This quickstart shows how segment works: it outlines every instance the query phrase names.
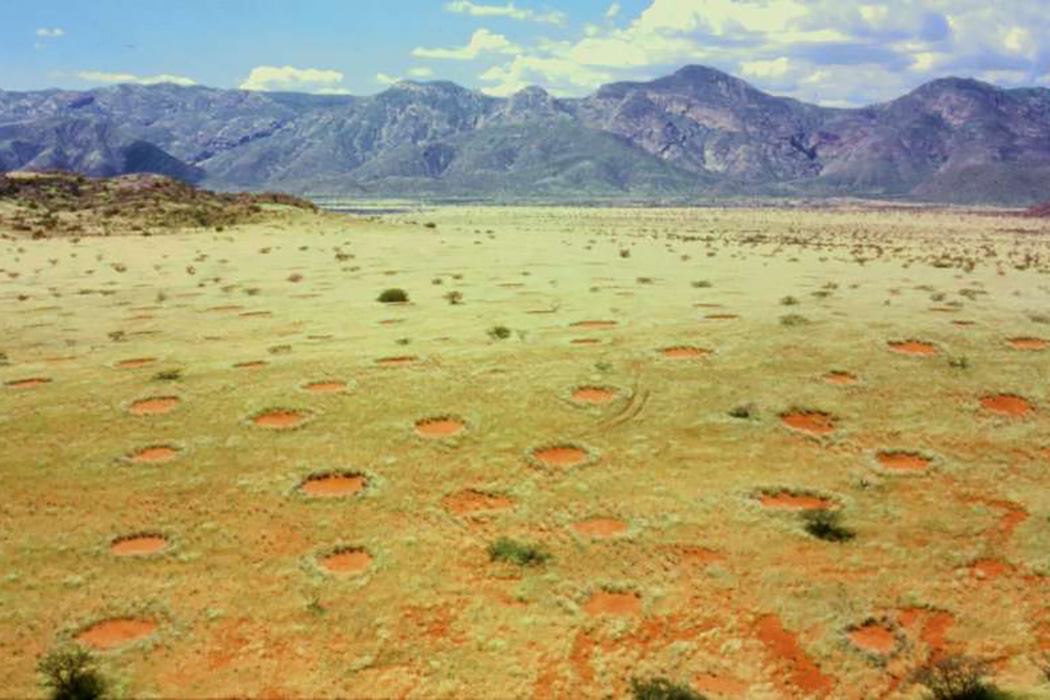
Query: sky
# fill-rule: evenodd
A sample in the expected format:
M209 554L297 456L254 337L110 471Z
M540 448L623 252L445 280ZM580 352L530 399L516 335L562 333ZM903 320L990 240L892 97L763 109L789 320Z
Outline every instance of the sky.
M584 96L605 82L658 78L688 64L704 64L734 74L769 92L832 106L856 106L892 99L932 79L950 75L972 77L1005 86L1050 86L1050 33L1050 0L556 0L0 0L0 90L81 89L120 83L170 82L228 88L364 95L377 93L398 80L448 80L501 97L535 83L560 96Z

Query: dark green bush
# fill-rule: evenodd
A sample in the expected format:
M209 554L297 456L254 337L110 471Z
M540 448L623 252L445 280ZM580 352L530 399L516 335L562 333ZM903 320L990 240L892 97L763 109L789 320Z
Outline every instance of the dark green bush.
M86 650L79 647L69 647L51 651L38 662L38 671L42 677L42 684L48 691L52 700L96 700L104 697L107 689L107 682L98 669L94 657Z
M521 566L533 566L542 564L549 559L550 555L538 546L516 541L510 538L502 537L489 545L488 553L492 561L500 561L512 563Z

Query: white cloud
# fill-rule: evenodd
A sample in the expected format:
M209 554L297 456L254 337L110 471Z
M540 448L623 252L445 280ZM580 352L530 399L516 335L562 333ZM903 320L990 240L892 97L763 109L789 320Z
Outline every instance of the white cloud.
M338 70L310 68L298 68L286 65L282 67L265 65L253 67L246 79L239 86L242 90L265 91L288 91L311 92L330 94L342 94L334 91L341 90L340 84L345 76Z
M540 12L516 7L513 2L509 2L505 5L490 5L475 3L468 0L452 0L445 5L446 11L481 17L499 17L557 25L564 25L568 19L565 13L558 11Z
M77 73L77 77L86 82L109 84L129 84L152 85L164 83L169 83L181 86L191 86L197 84L193 79L183 76L168 74L160 74L152 76L140 76L129 73L106 72L100 71L82 71Z
M610 20L618 16L621 10L621 6L619 2L613 2L607 9L605 13L605 17Z
M393 76L387 74L382 72L380 72L375 75L375 80L380 83L386 85L392 85L400 81L400 78Z
M562 58L547 58L519 55L507 66L493 66L478 76L482 81L494 84L481 88L485 93L496 96L508 96L532 84L540 84L554 95L577 93L612 79L613 74L581 65L574 61Z
M466 46L455 48L430 48L418 47L412 50L412 56L422 58L452 60L474 60L484 53L515 54L521 53L521 48L507 39L504 35L494 33L485 28L481 28L474 32Z
M38 28L35 33L37 37L46 38L59 38L65 35L65 30L59 27L55 27L53 28Z
M412 67L408 70L408 74L413 77L420 78L428 78L433 76L434 72L432 68L426 66Z
M785 56L772 60L743 61L740 65L741 72L745 77L764 78L777 78L782 77L787 74L791 66L791 62Z

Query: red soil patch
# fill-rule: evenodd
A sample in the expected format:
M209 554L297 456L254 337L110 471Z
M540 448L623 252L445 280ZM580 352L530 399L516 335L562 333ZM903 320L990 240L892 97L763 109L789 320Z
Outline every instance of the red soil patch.
M1041 338L1029 337L1018 337L1007 340L1011 347L1021 350L1044 350L1050 343L1050 341Z
M731 320L739 318L739 316L735 314L717 313L719 314L708 314L704 317L709 320Z
M15 380L4 383L9 388L22 390L35 388L49 383L53 380L49 378L36 377L19 380Z
M993 579L1008 574L1011 570L1010 565L995 559L981 559L973 562L970 568L973 577L984 580Z
M834 371L824 375L824 381L829 384L838 385L853 385L858 383L859 381L857 377L851 373L843 371Z
M242 369L259 369L266 366L268 364L266 361L259 360L255 361L251 361L241 362L234 365L235 368Z
M576 466L583 463L587 460L587 452L581 448L569 445L555 446L535 449L532 453L533 457L543 465L555 467L569 467Z
M970 326L975 325L975 322L971 320L953 320L951 324L958 326Z
M300 425L305 421L306 417L304 413L297 411L284 409L271 411L255 416L252 420L255 425L264 428L280 430L293 428Z
M570 344L577 345L594 345L600 342L598 339L590 338L578 338L572 340Z
M999 394L982 397L980 400L981 407L990 412L1005 416L1014 417L1023 417L1035 411L1033 404L1023 397L1011 394Z
M893 652L897 644L897 640L892 630L873 622L849 631L847 635L851 643L863 651L880 655L887 655Z
M700 692L720 697L733 698L745 698L749 685L732 677L703 674L694 679L693 687Z
M157 624L152 620L128 618L106 620L97 623L79 633L76 637L77 641L97 649L108 650L146 638L156 630Z
M881 451L877 453L876 458L880 465L887 470L899 472L920 472L925 471L933 460L917 453L900 451Z
M450 512L461 515L479 512L500 510L512 508L514 504L513 500L505 496L486 493L471 489L466 489L446 496L442 501L445 508Z
M460 433L467 427L463 421L453 417L442 417L440 418L430 418L417 421L415 425L415 430L418 435L428 438L445 438L454 436Z
M893 341L888 343L890 350L897 353L914 356L933 356L937 354L937 348L933 344L921 341L909 340L907 341Z
M577 322L571 324L571 328L590 329L598 330L603 329L610 329L617 326L619 322L608 320L586 320Z
M692 564L705 565L724 560L725 556L721 552L701 546L685 546L678 549L680 558L683 563Z
M813 435L828 435L835 431L834 418L828 413L816 411L793 411L780 416L783 424L794 430Z
M594 616L605 614L621 616L638 615L641 610L641 597L635 593L620 593L605 591L599 591L591 595L584 607L584 611L588 614Z
M167 549L169 542L165 537L158 535L137 535L123 538L119 538L112 543L110 549L115 556L139 556L157 553Z
M177 457L179 451L175 448L168 446L152 446L140 450L132 455L131 461L137 463L159 463L171 461Z
M702 358L710 355L710 350L696 347L684 346L677 346L661 349L662 356L672 359L693 359Z
M344 381L332 380L334 381L318 381L305 384L303 388L310 393L321 394L342 392L346 389L347 385Z
M148 358L135 358L123 360L117 363L117 367L123 369L131 369L143 367L151 364L155 362L155 358L150 357Z
M778 509L795 511L816 510L826 510L833 507L834 503L829 499L803 494L796 494L786 491L782 491L774 494L766 493L759 496L759 501L764 507Z
M417 358L414 356L398 356L394 357L381 358L375 361L379 366L388 367L393 367L410 365L416 362Z
M356 474L328 474L308 477L300 486L300 491L309 496L323 498L334 498L355 495L363 491L367 485L367 480L364 475Z
M613 537L627 531L628 527L624 522L615 519L596 517L574 523L571 528L579 534L597 539L601 539Z
M166 396L162 397L154 397L138 400L132 403L129 408L129 412L133 415L142 416L159 415L168 413L175 409L182 401L177 397L171 396Z
M609 402L613 400L618 396L615 390L603 387L593 386L576 387L571 396L572 400L580 403L595 404L601 404Z
M766 615L758 619L755 627L758 638L773 657L789 666L791 679L795 686L806 693L824 695L829 694L834 686L833 680L821 672L819 668L805 653L799 645L795 634L784 629L779 619L774 615Z
M341 574L357 574L363 572L371 565L373 558L368 552L358 549L347 549L330 554L321 559L320 563L322 567L331 572Z

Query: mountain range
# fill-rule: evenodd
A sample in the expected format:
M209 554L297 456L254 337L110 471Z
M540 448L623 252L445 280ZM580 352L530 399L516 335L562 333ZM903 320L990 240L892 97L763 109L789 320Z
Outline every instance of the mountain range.
M496 98L447 82L401 82L374 96L314 95L158 85L123 85L83 91L0 92L0 171L60 169L101 176L151 171L222 190L267 189L321 196L454 198L472 200L582 200L680 201L736 195L808 197L843 196L894 198L935 202L1028 205L1050 195L1050 88L1003 89L977 80L950 78L932 81L893 101L854 109L823 107L765 93L742 80L708 67L689 66L656 81L608 83L584 98L560 99L531 86L507 98Z

